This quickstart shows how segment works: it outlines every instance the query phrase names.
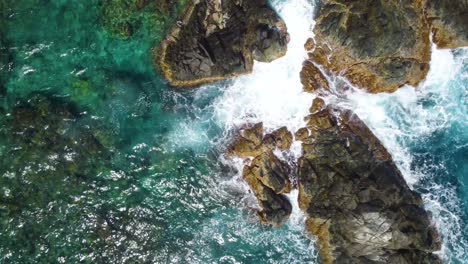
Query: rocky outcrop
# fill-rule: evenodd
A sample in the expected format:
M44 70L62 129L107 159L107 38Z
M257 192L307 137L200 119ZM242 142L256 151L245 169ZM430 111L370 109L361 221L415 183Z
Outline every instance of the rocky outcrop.
M174 86L191 86L232 77L251 72L254 60L268 62L284 55L286 51L286 46L289 39L285 24L267 4L266 0L252 0L248 1L234 0L219 1L215 0L204 0L189 4L182 19L177 24L155 52L156 64L167 81Z
M425 261L438 259L430 253L441 248L437 232L431 222L430 214L423 209L421 197L409 188L389 154L379 141L359 118L350 111L324 105L317 100L316 103L322 104L322 109L309 115L307 127L311 132L311 139L303 145L303 154L298 163L299 191L299 206L308 216L307 226L312 234L317 235L322 259L324 263L438 263ZM418 260L413 262L409 259Z
M263 223L278 227L287 221L292 210L291 204L284 194L290 192L292 185L290 178L291 168L284 162L279 159L273 152L276 149L285 151L289 149L292 143L292 133L288 131L286 127L282 127L269 134L264 135L263 126L262 122L240 130L240 132L226 152L230 156L235 156L248 158L245 162L246 164L243 169L243 178L249 186L256 198L261 209L258 213L260 219Z
M323 0L319 6L314 30L316 44L307 43L306 47L311 48L310 59L335 74L343 74L350 82L371 92L391 92L405 84L416 85L425 78L429 68L430 53L429 28L423 13L423 1L403 0Z
M429 19L433 36L432 41L440 48L455 48L464 46L468 46L468 1L464 0L427 0L426 5L427 18Z

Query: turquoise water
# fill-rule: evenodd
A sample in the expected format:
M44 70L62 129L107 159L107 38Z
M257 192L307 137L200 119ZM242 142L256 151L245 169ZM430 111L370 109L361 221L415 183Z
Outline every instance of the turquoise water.
M301 213L296 209L288 224L276 230L260 225L254 213L255 202L239 178L239 162L226 160L222 157L222 145L236 127L247 121L264 121L268 130L284 124L293 129L300 127L312 97L301 92L298 72L305 55L301 47L309 35L313 6L306 0L272 1L273 5L286 20L292 39L287 57L270 64L257 64L253 75L195 89L175 90L167 86L154 71L150 52L163 35L177 10L170 10L168 15L148 7L131 9L133 1L6 0L1 2L0 43L0 263L72 263L79 262L132 263L136 262L177 263L316 263L313 243L303 234ZM417 90L405 88L393 95L351 95L346 103L357 111L389 148L408 180L424 194L426 205L431 210L444 238L443 256L454 263L468 262L467 197L467 91L468 67L466 51L460 50L453 55L448 51L435 58L450 58L448 65L430 74L428 83ZM117 22L111 21L108 14L115 14ZM450 74L438 74L446 68L450 69ZM381 113L377 117L365 113Z

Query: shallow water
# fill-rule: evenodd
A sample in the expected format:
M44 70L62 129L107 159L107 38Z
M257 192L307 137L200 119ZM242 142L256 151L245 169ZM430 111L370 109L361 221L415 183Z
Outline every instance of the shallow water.
M23 0L6 2L6 27L1 59L1 74L7 72L2 101L0 124L0 263L52 262L91 262L234 263L317 263L313 243L302 232L303 217L297 208L287 225L275 230L261 225L254 214L255 202L239 175L241 161L228 161L222 157L222 147L237 127L247 122L263 121L267 131L285 125L293 131L301 126L313 97L303 92L298 75L305 55L303 45L313 25L313 5L307 0L271 1L286 22L292 38L287 56L269 64L256 63L253 74L191 90L171 90L154 71L149 53L164 31L164 26L151 27L155 18L147 15L138 18L132 36L120 37L103 29L100 1ZM371 95L352 90L340 103L356 111L389 149L410 185L424 194L425 206L431 210L444 239L443 258L452 263L468 262L467 200L468 129L467 116L468 51L462 49L455 51L434 51L428 80L418 88L406 87L393 94ZM37 102L49 102L49 106L36 107ZM298 156L297 144L289 156Z

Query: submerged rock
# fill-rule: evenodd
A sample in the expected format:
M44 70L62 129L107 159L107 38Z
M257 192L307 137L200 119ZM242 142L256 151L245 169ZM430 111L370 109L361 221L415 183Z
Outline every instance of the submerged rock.
M468 46L468 1L464 0L426 0L426 7L427 17L430 22L433 35L432 41L440 48L454 48Z
M298 163L299 187L299 207L308 215L307 227L310 232L318 237L318 244L323 263L437 263L441 261L431 253L440 249L440 243L437 231L431 223L431 215L422 208L422 198L409 188L388 152L362 121L350 111L328 106L321 111L317 111L309 116L308 128L312 133L311 140L303 144L303 154Z
M266 0L252 0L248 1L228 0L223 1L211 0L197 1L188 5L184 15L155 52L156 64L169 83L174 86L191 86L203 83L227 78L251 72L254 60L268 62L282 56L286 53L286 46L289 39L285 24L267 4Z
M429 28L423 13L423 5L422 1L405 0L401 1L393 0L323 0L319 6L314 30L316 42L313 46L310 42L305 46L311 48L310 58L315 62L333 73L345 75L351 83L365 89L370 92L391 92L405 84L416 85L425 78L429 68L430 53ZM312 89L317 87L305 85L305 89ZM317 83L321 78L316 78Z

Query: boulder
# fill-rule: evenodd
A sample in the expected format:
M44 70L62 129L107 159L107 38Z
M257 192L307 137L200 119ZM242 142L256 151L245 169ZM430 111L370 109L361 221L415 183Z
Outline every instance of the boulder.
M468 46L468 1L464 0L426 0L426 7L427 17L430 22L433 35L432 41L440 48L456 48L466 46Z
M173 86L191 86L213 81L220 80L252 72L253 60L268 62L285 55L289 38L285 24L268 5L266 0L253 0L249 1L227 0L222 1L214 0L205 1L195 1L188 6L184 14L154 53L157 67L161 72L164 78Z
M348 78L351 83L372 93L381 92L391 92L406 84L416 85L425 78L429 68L430 52L429 28L423 13L423 1L402 0L324 0L319 4L314 32L316 43L312 44L308 42L306 46L311 48L309 55L310 59L335 74L341 74ZM316 86L305 85L305 90L317 88ZM310 67L309 63L304 67ZM312 74L317 71L311 70Z
M306 224L307 229L318 238L319 250L323 263L438 263L439 259L431 253L440 249L440 243L437 231L431 222L431 215L423 209L421 196L410 189L386 149L360 119L350 111L327 105L323 110L314 113L309 116L308 128L313 139L303 144L303 152L298 164L299 190L299 205L309 218Z

